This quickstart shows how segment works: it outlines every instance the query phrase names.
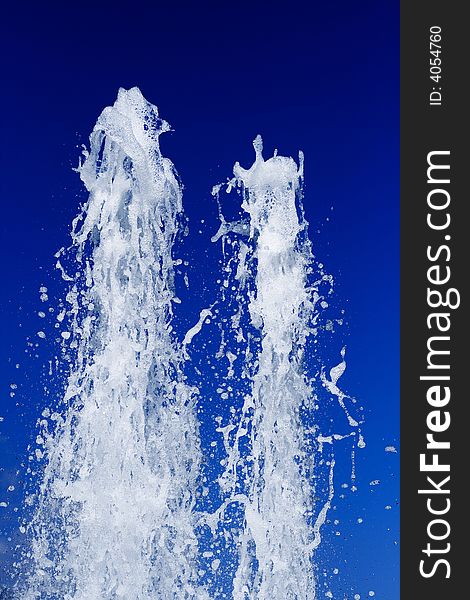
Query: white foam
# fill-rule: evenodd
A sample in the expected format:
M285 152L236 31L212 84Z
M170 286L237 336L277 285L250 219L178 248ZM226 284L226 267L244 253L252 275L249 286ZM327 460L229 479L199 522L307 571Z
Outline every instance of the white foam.
M114 599L137 600L207 598L204 590L198 589L195 559L197 552L193 510L200 458L193 390L184 383L181 368L182 356L171 333L174 267L172 252L182 208L182 193L172 163L160 154L158 136L170 127L159 118L157 108L146 101L138 89L120 90L115 104L103 110L90 138L91 147L78 171L90 194L86 206L74 222L73 245L82 277L72 285L67 296L72 340L63 340L77 351L65 394L65 415L55 434L46 440L47 459L35 517L29 529L33 539L33 571L25 598L58 597L68 600Z
M258 136L254 143L256 158L251 168L245 170L237 163L234 169L235 179L231 184L241 187L243 194L242 206L250 220L250 236L257 265L253 292L250 296L248 308L252 324L260 330L262 341L251 386L251 395L245 401L234 444L228 448L228 466L222 481L226 492L230 484L235 487L241 435L250 435L251 450L247 490L243 500L245 522L239 541L240 546L239 563L234 580L233 596L235 600L254 598L258 600L289 599L313 597L315 587L311 562L312 542L316 534L310 530L306 518L309 502L309 486L301 474L298 461L303 449L303 434L299 419L299 408L309 392L297 357L314 303L307 290L306 272L309 258L307 249L299 242L299 234L305 224L300 222L297 203L302 174L302 161L299 168L293 159L276 155L264 162L262 155L262 139ZM236 278L243 280L247 278L246 251L241 245ZM235 473L235 480L229 476L229 469Z

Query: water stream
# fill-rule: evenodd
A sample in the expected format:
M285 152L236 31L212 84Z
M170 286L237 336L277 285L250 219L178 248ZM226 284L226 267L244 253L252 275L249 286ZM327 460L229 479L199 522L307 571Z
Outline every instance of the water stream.
M172 163L160 153L159 136L170 128L137 89L120 90L116 102L100 114L78 172L90 196L72 225L72 248L58 252L58 264L68 285L61 343L71 358L65 394L56 412L44 411L40 431L44 466L40 486L30 500L33 517L27 529L30 546L21 566L28 573L17 590L18 599L111 600L205 600L231 597L235 600L313 600L316 596L314 556L333 495L334 454L323 447L355 433L358 423L348 414L349 434L324 437L312 420L316 384L339 401L345 411L347 399L336 384L345 367L344 360L327 374L313 373L306 355L308 344L316 335L318 317L331 289L331 278L315 266L302 205L303 161L276 155L264 161L260 136L254 141L255 163L247 170L236 164L229 185L214 188L218 199L223 189L241 199L242 219L228 223L220 212L220 229L212 240L221 242L225 258L219 295L185 334L174 330L176 244L183 228L182 188ZM186 369L206 323L210 320L222 337L216 358L225 369L217 392L230 409L217 419L216 435L222 439L222 459L211 497L212 511L199 498L201 474L211 457L203 455L198 407L209 402ZM206 558L211 570L230 573L228 585L216 588L204 577ZM225 540L218 554L200 551L209 538ZM314 494L326 489L321 502Z

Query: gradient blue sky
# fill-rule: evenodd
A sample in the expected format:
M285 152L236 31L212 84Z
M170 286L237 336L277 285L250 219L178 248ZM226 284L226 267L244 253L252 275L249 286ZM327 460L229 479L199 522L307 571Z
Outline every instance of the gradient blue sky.
M277 147L280 154L296 156L299 149L305 151L305 207L316 256L336 278L336 306L345 309L347 323L332 357L346 340L348 366L343 385L365 406L367 447L358 456L358 493L337 493L335 516L342 526L329 526L318 558L328 571L337 566L340 572L331 585L335 598L367 597L369 589L381 600L398 599L398 455L384 452L385 445L399 445L399 228L399 2L311 2L229 2L32 3L6 9L0 34L3 88L1 96L1 249L2 265L0 385L0 452L0 502L8 500L8 508L0 508L0 571L9 561L12 531L21 490L21 463L34 433L34 423L45 400L41 394L42 366L50 350L43 344L37 359L25 352L27 338L41 328L36 314L42 307L37 289L44 284L60 295L60 286L53 272L53 253L68 242L69 225L83 196L79 179L72 169L101 109L114 101L118 87L138 86L175 130L161 138L162 152L174 162L185 186L184 204L189 221L195 258L210 246L209 237L217 229L216 210L210 195L211 186L229 176L236 159L246 166L253 161L252 139L261 132L267 154ZM196 292L187 322L194 321L217 277L218 257L214 255L197 274L193 260L192 283ZM338 484L349 481L348 453L339 449ZM9 397L11 383L19 384L14 398ZM13 493L5 490L13 482L17 488ZM370 486L369 481L378 479L380 486Z

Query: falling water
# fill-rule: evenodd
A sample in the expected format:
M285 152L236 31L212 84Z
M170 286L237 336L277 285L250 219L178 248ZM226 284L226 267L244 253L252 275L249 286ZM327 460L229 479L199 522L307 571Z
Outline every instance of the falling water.
M297 213L296 198L301 173L292 159L276 156L265 162L262 157L262 143L259 137L255 141L256 161L248 171L237 164L234 171L245 191L243 208L249 214L251 237L257 236L256 256L257 260L256 289L249 306L252 322L262 330L262 339L258 368L253 380L252 454L253 458L252 478L245 505L245 530L242 540L240 563L234 585L234 599L253 597L262 600L274 597L292 599L313 596L312 570L309 560L311 548L310 532L305 517L308 504L308 492L298 466L298 461L302 448L302 432L299 421L299 407L308 393L299 364L301 357L301 341L304 335L302 313L312 306L305 286L306 257L296 243L301 227ZM253 557L258 564L255 576L251 573ZM250 541L254 546L254 554L250 548Z
M172 163L160 154L158 137L170 127L158 117L157 108L146 101L136 87L128 91L121 89L114 105L103 110L90 137L91 147L78 171L89 193L88 201L74 223L72 237L80 274L67 295L71 320L70 347L75 353L64 400L66 416L52 415L59 424L46 441L47 463L30 532L33 538L32 558L34 566L23 598L55 598L75 600L122 599L128 600L206 598L204 591L196 589L195 562L197 546L192 512L200 459L197 422L194 411L194 390L186 384L182 372L182 353L177 347L171 325L173 303L177 301L173 287L174 272L173 245L179 230L183 196Z
M114 105L103 110L90 137L90 148L78 170L89 193L88 200L73 224L71 250L58 252L58 265L70 286L67 297L69 330L62 331L65 353L72 357L63 403L56 413L43 412L41 437L44 441L45 463L41 487L32 502L35 511L29 529L31 552L25 556L29 574L17 595L20 599L103 600L206 600L230 595L235 600L311 600L317 596L312 558L332 499L334 456L316 461L324 445L347 436L321 436L318 427L304 420L315 400L312 374L306 369L308 340L315 337L319 310L331 288L331 278L315 267L301 203L303 161L275 155L264 161L260 136L254 141L256 160L248 171L236 164L226 191L239 191L245 217L231 224L223 218L214 242L221 238L226 260L220 298L200 313L200 318L179 343L173 328L175 262L172 251L182 225L182 192L172 163L160 154L159 135L170 128L136 88L120 91ZM217 509L208 511L198 493L201 476L210 459L202 456L195 402L210 403L187 378L190 351L208 318L213 318L223 336L215 359L226 359L226 372L217 390L223 402L234 401L226 415L216 417L225 452L215 483L220 501ZM345 368L344 360L329 373L320 372L316 382L334 396L346 412L347 397L336 385ZM222 562L230 584L216 588L203 576L207 557L214 573ZM199 549L208 539L207 528L220 558ZM315 501L320 476L327 488L323 503ZM75 275L69 277L61 263L72 255ZM359 424L347 413L351 429Z
M323 285L331 293L331 277L313 268L314 262L301 203L301 187L303 176L303 155L299 155L299 166L293 159L275 155L265 162L262 155L262 141L259 135L254 142L256 160L250 169L245 170L237 163L227 189L229 193L235 188L242 196L242 208L249 218L229 223L220 213L221 225L213 240L223 239L227 275L221 286L223 303L235 298L235 311L222 333L223 352L231 365L225 378L229 385L234 375L234 363L243 364L239 375L244 382L239 409L231 414L227 425L217 428L223 434L226 453L224 470L219 479L224 500L209 522L213 532L225 524L227 508L234 505L242 506L242 523L237 541L238 563L233 580L233 599L238 600L310 600L316 597L312 556L321 539L320 533L333 497L334 455L318 461L323 465L326 496L314 515L315 456L323 451L318 426L308 428L301 414L308 412L313 401L312 374L306 371L307 337L314 336L321 305L327 305L320 291ZM335 384L344 370L345 363L341 363L342 370L332 382L323 374L317 382L332 394L342 394ZM220 205L220 192L223 186L217 186L214 191ZM224 529L233 529L231 514ZM228 395L221 386L218 390Z

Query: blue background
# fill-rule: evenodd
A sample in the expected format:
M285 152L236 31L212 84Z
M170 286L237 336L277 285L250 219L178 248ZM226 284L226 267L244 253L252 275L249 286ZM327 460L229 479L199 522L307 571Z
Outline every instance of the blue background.
M190 269L193 298L186 320L193 325L218 275L218 256L213 246L201 269L196 262L210 246L209 238L218 227L216 209L210 195L211 186L229 177L235 160L248 167L254 158L251 142L257 133L263 134L266 156L278 147L280 154L296 156L299 149L305 152L305 207L315 254L335 277L335 305L345 309L346 324L331 355L336 358L345 339L348 365L342 385L364 405L366 448L357 455L358 492L340 489L340 483L349 481L349 451L338 446L336 511L329 516L341 522L325 527L325 542L317 557L322 570L340 569L328 585L336 599L366 597L371 589L380 600L398 599L398 455L384 452L385 445L398 445L399 425L399 271L399 147L399 6L397 2L311 2L192 3L188 2L121 3L27 3L2 15L1 47L3 91L1 95L1 257L2 265L0 386L0 501L9 502L0 512L0 583L13 556L11 549L20 537L17 531L26 447L35 438L35 422L46 401L47 370L42 367L53 352L47 342L28 348L27 339L38 342L36 331L44 328L36 312L44 309L37 291L42 284L50 288L51 306L63 288L53 269L55 251L68 244L70 223L85 195L73 168L101 109L114 101L118 87L138 86L175 130L161 138L162 152L174 162L185 187L184 199L194 257ZM12 398L10 383L19 385Z

